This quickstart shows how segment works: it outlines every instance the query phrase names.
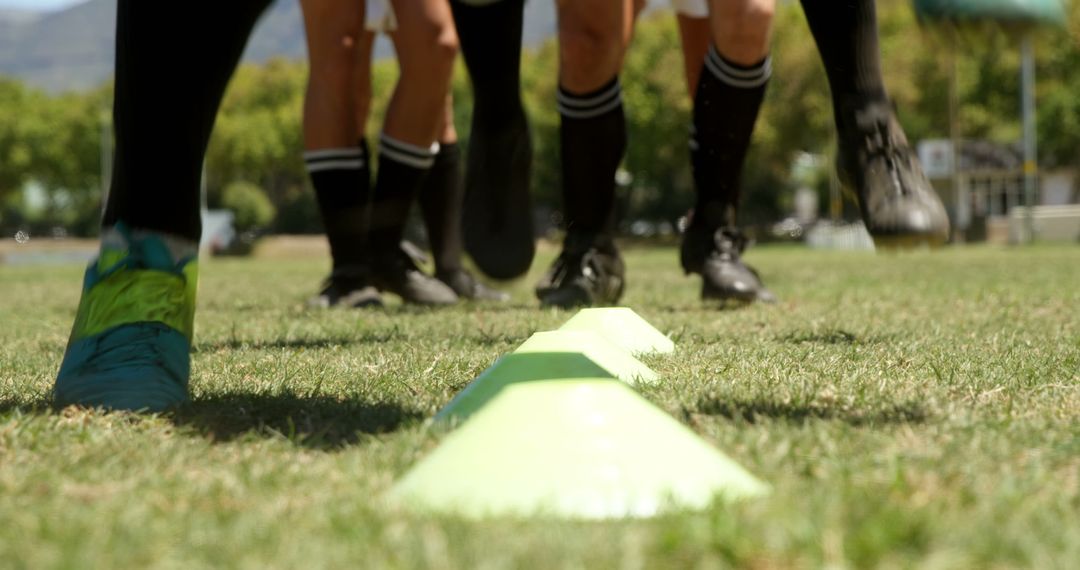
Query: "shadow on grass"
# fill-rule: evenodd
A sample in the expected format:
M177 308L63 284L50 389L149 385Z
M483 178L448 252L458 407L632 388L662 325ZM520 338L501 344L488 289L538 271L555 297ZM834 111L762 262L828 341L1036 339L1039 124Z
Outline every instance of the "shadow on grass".
M22 401L0 400L0 415L16 412L23 414L30 414L35 415L52 413L54 409L51 396L36 398L31 398Z
M483 347L488 347L502 345L517 345L522 343L530 337L531 333L517 334L510 332L503 333L494 331L492 327L488 329L478 328L475 335L469 335L464 338L473 344Z
M760 399L740 400L702 399L697 404L696 409L688 411L700 414L717 416L753 424L765 419L778 420L801 424L814 420L840 421L856 427L897 424L922 424L928 419L929 415L923 406L915 402L907 402L882 406L872 409L857 408L843 403L828 404L819 402L797 403L786 403Z
M275 396L236 394L199 399L161 416L170 420L177 426L187 428L215 442L227 442L247 438L283 438L303 447L331 451L358 443L366 436L390 433L416 422L422 421L426 416L418 410L409 409L392 402L369 402L364 400L292 395ZM50 397L0 401L0 414L45 415L67 413L54 407ZM134 413L133 419L142 414Z
M277 396L238 394L212 397L196 400L172 413L171 418L176 425L192 429L216 442L226 442L249 437L283 437L301 446L323 450L335 450L357 443L365 436L389 433L426 417L420 411L405 408L393 402L369 402L364 400L286 395Z
M699 302L683 305L662 305L651 307L651 310L669 314L682 314L697 317L701 315L703 311L732 312L749 311L753 308L774 306L770 304L746 302L733 300L726 301L716 300L704 300Z
M354 335L339 335L317 338L241 339L237 338L200 342L194 346L193 353L208 353L223 350L235 350L240 349L251 350L296 349L320 349L341 346L351 346L367 344L374 345L381 343L404 340L409 336L400 329L395 327L388 330L359 332Z
M783 343L800 344L849 345L870 345L890 342L894 338L889 335L861 335L842 329L828 329L820 331L796 331L777 336L776 340Z
M421 316L435 314L448 311L453 312L462 310L497 314L511 312L521 312L534 311L539 308L538 302L524 301L491 302L462 299L457 304L446 306L430 306L407 303L396 303L380 307L367 307L356 310L382 313L391 316ZM492 286L498 288L497 284Z

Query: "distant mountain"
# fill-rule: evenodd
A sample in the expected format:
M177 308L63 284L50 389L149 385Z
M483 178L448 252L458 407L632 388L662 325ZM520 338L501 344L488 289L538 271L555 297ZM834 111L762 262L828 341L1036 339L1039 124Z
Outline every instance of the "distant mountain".
M52 91L86 88L98 84L111 74L113 55L113 39L115 31L115 0L95 0L63 10L46 13L21 25L16 24L0 38L0 73L17 76L33 85Z
M36 11L21 9L8 9L0 8L0 30L4 30L3 26L8 25L18 25L27 24L42 17L44 13Z
M18 77L30 84L52 92L87 89L99 85L111 76L113 68L116 0L90 0L63 10L46 13L0 10L0 74ZM298 1L294 0L276 0L258 25L244 56L245 61L261 62L273 57L306 58L304 35ZM529 0L527 4L524 37L526 45L532 45L554 34L556 27L553 0ZM379 41L376 57L388 56L392 53L388 42ZM193 31L192 41L198 41L197 31Z

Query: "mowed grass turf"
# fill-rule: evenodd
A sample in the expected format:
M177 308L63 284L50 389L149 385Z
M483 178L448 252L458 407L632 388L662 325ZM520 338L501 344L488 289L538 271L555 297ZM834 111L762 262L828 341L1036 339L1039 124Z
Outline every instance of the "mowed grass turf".
M572 313L536 309L530 287L551 256L539 260L530 278L514 284L512 305L423 310L394 305L386 309L313 311L302 307L328 266L324 259L206 261L202 268L191 405L170 416L150 417L48 408L48 398L77 302L81 267L0 267L0 567L331 568L815 568L1076 568L1080 561L1080 247L960 248L893 255L760 247L748 255L783 302L724 312L698 303L698 282L680 274L674 249L630 249L627 304L676 340L676 354L645 359L664 379L642 393L774 487L769 499L652 520L599 523L505 520L480 523L402 512L381 500L395 480L439 443L423 423L480 372L536 331L556 328Z

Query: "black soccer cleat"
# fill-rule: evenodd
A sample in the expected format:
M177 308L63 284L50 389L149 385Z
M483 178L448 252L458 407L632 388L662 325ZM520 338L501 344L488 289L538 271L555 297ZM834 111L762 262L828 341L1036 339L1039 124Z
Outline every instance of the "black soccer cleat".
M370 268L357 266L335 269L326 279L319 294L308 301L309 307L326 308L334 307L355 308L363 308L382 307L384 303L378 291L371 283Z
M492 288L479 281L468 271L464 269L458 269L449 271L437 272L435 277L448 286L462 299L489 302L504 302L509 301L510 297L507 293Z
M625 266L611 239L594 240L568 234L562 252L535 288L542 307L572 308L584 306L613 305L621 298L625 285Z
M690 226L684 235L680 253L681 264L687 274L696 273L702 276L702 300L747 304L755 301L771 303L776 301L776 297L765 287L756 271L740 259L749 242L737 228L723 228L712 230Z
M459 299L456 293L447 285L422 271L408 252L399 247L389 251L377 253L373 258L371 270L371 283L381 291L397 294L405 303L435 306L456 304Z
M888 103L879 102L865 105L840 122L837 167L839 179L846 192L856 199L868 231L878 246L893 247L943 244L949 236L949 221L942 202L923 171L920 163Z
M495 279L505 280L519 277L528 271L535 254L535 240L529 184L531 172L532 148L527 120L522 110L515 119L502 124L485 124L480 114L475 117L468 149L462 222L465 248L481 272Z

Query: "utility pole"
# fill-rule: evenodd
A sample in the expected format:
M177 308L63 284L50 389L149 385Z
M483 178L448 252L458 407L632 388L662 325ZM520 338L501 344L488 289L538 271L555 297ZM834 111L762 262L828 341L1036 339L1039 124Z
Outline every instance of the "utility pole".
M1033 243L1035 238L1033 210L1037 201L1037 176L1038 172L1037 157L1035 100L1035 62L1032 32L1028 31L1023 37L1021 50L1022 62L1021 73L1024 161L1023 165L1024 181L1024 201L1026 208L1024 223L1024 242Z

